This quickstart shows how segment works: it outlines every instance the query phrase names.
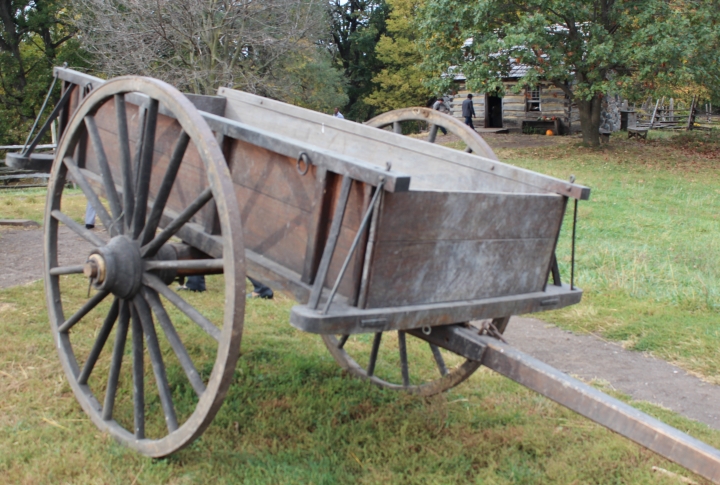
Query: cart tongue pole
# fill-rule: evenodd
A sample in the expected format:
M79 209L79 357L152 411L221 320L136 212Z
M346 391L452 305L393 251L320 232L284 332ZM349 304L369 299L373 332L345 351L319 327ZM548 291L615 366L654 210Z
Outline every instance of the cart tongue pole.
M491 337L477 334L472 328L454 325L434 328L429 336L417 331L410 331L417 336L472 359L482 360L482 364L572 410L712 481L720 485L720 451L586 384L563 373L554 368Z

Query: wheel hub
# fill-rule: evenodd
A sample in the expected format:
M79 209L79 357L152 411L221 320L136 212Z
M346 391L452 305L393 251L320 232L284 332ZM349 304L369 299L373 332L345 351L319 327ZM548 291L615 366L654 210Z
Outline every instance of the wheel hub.
M126 299L131 298L139 292L141 286L143 270L142 259L138 243L125 236L116 236L105 246L92 251L85 264L83 272L91 281L95 289L108 291L121 298Z

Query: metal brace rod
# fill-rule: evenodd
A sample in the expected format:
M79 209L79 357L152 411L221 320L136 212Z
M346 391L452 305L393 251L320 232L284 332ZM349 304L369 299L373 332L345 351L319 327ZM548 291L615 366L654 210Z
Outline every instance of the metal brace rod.
M37 117L34 122L30 131L25 141L23 151L22 150L23 155L26 155L27 148L29 141L32 136L35 129L46 107L55 85L58 79L57 73L54 73L53 79Z
M30 134L28 137L21 153L21 157L28 157L36 149L41 138L45 135L51 124L58 116L60 112L68 102L72 93L72 89L67 89L43 125L40 129L35 137L29 145L27 144L30 138ZM42 110L35 122L36 125L42 113ZM35 128L35 126L31 129L31 135Z
M571 264L571 268L570 289L573 290L574 288L574 279L575 257L576 233L577 211L578 205L578 201L576 198L574 201L573 223L572 234L572 245Z
M366 212L351 246L345 259L342 267L337 277L322 313L326 314L330 306L351 259L370 218L370 217L377 208L376 206L383 188L385 181L382 179L375 192Z
M318 270L314 282L308 303L308 307L312 309L317 309L326 277L334 252L336 246L349 196L352 180L349 176L343 176L341 188L334 214L327 242L325 246Z

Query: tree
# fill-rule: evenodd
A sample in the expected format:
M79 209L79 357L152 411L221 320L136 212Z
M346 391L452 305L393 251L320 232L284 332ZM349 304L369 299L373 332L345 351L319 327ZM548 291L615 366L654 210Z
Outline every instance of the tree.
M69 21L69 15L63 1L44 0L0 0L0 144L15 144L24 141L31 124L38 112L52 79L52 67L65 61L76 64L81 62L77 55L77 44L72 41L75 31Z
M601 98L608 93L620 91L634 84L648 82L659 76L674 76L678 79L686 79L717 71L717 65L711 66L712 56L702 55L703 44L718 42L718 11L710 0L481 0L471 2L456 0L428 0L418 24L423 52L428 56L424 66L433 78L431 85L448 88L450 80L447 74L454 68L464 72L470 89L491 91L503 89L501 78L507 76L512 64L523 64L529 68L518 84L518 88L536 86L540 80L550 82L562 90L578 106L584 143L599 145Z
M433 94L430 88L424 84L423 72L419 69L423 59L418 49L416 42L418 35L414 22L421 0L386 0L390 11L387 21L387 34L382 35L374 50L378 60L387 66L374 76L372 80L375 84L375 89L365 99L366 103L375 107L381 112L412 106L424 106L428 100Z
M383 63L378 59L375 48L382 35L386 32L386 22L388 10L385 0L330 0L329 6L331 19L332 46L341 65L348 84L348 100L346 117L359 121L365 121L374 115L374 107L365 103L364 99L374 88L373 78L383 67Z
M83 45L90 54L97 70L107 76L130 75L144 75L161 79L183 90L199 94L214 94L219 86L228 86L285 101L316 100L307 107L328 110L335 103L345 100L341 79L328 70L331 62L330 55L323 45L328 43L328 19L324 4L317 0L73 0L79 15L77 22ZM333 88L325 91L329 99L321 98L305 89L316 90L321 82L334 83Z

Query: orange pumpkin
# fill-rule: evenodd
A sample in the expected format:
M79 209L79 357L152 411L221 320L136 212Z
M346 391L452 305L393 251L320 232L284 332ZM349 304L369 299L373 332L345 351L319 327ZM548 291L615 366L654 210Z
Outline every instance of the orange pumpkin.
M554 136L554 132L552 130L548 129L546 132L546 136Z

